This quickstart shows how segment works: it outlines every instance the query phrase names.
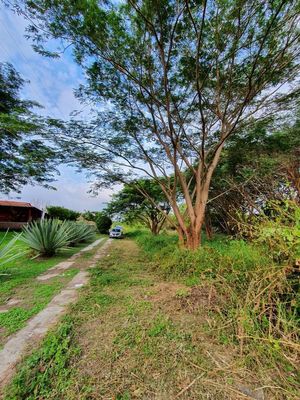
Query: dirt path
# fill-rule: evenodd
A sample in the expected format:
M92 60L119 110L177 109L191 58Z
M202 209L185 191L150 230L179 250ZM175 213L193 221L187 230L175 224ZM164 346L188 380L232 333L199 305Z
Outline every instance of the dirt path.
M32 351L33 344L37 345L51 327L58 322L61 315L65 313L68 305L74 302L78 297L78 289L86 284L89 279L89 274L86 268L91 268L95 266L96 261L104 255L107 248L110 244L109 239L94 255L91 259L89 264L84 266L79 272L67 285L59 294L55 296L52 300L43 310L30 320L25 327L11 337L6 343L4 347L0 352L0 387L6 384L13 374L16 365L25 353L29 345ZM39 278L44 277L48 275L48 279L58 275L61 271L70 267L75 262L69 260L59 264L51 269L53 273L41 275ZM71 257L73 261L84 252L92 250L105 239L101 238Z
M217 299L204 287L197 290L175 281L166 281L147 267L147 262L132 241L125 240L112 243L110 253L93 272L92 285L86 287L80 301L75 308L73 315L77 322L76 335L81 354L70 363L69 389L63 393L59 391L59 378L53 377L54 382L48 398L57 394L69 400L85 399L85 388L88 388L89 397L94 399L187 400L211 399L216 400L267 400L263 392L248 370L238 366L238 354L234 346L220 343L217 336L211 336L209 311L217 305Z

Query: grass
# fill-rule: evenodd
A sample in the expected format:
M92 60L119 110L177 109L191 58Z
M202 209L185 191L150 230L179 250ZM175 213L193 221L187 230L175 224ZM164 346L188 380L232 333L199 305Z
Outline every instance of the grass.
M86 246L86 244L82 244L81 246L70 248L51 258L33 258L32 254L28 253L20 258L7 263L0 267L0 304L2 304L9 298L13 296L17 287L25 284L50 268L74 254L78 252L82 248ZM25 244L21 243L17 243L19 250L24 251L28 250ZM9 231L5 240L6 242L13 237L14 233ZM0 240L4 236L5 232L0 232Z
M42 310L49 302L66 284L70 280L78 273L79 269L86 264L94 253L94 251L90 251L81 255L75 262L71 268L60 273L58 277L53 278L48 281L41 282L36 280L37 276L43 273L60 262L65 260L87 245L86 243L79 246L67 249L50 258L32 258L32 254L28 253L2 266L0 272L0 306L4 307L8 300L13 298L19 300L16 305L11 307L5 312L0 312L0 346L4 344L8 336L24 327L28 319ZM22 251L27 250L23 243L17 243L18 247L17 251ZM10 232L4 240L7 241L13 236L14 232ZM1 231L0 235L5 235Z
M124 399L183 399L187 400L206 399L222 400L247 398L246 393L261 396L262 390L266 398L277 400L296 400L300 397L296 342L287 336L287 342L296 345L291 349L282 343L282 339L264 333L263 321L247 316L245 312L257 312L243 307L245 300L241 293L259 266L265 266L268 259L259 249L239 243L233 244L219 237L215 243L207 243L208 255L203 255L202 250L192 256L173 249L172 254L167 254L168 240L173 244L176 238L164 236L152 239L144 234L137 239L144 250L140 250L132 240L114 241L108 255L101 259L95 269L91 270L92 278L90 285L83 290L80 300L72 307L68 316L56 330L50 333L40 348L27 357L6 392L5 400L32 399ZM238 270L239 259L243 273L248 276L239 284L233 272ZM254 338L241 341L240 337L251 334ZM165 263L160 270L158 264L160 258ZM245 330L236 332L237 325ZM172 264L171 269L167 264L168 259ZM226 252L227 258L223 259L222 254ZM219 278L218 266L222 274ZM233 294L228 290L235 288ZM183 260L184 266L178 264Z
M43 309L49 302L64 286L68 280L78 273L78 269L71 269L66 271L63 280L61 277L52 279L50 283L46 283L32 282L30 286L27 286L18 291L18 297L23 300L20 300L21 306L13 307L4 313L0 313L0 344L4 342L7 336L19 330L24 327L28 319Z
M68 380L70 373L68 366L69 360L79 354L78 349L73 343L74 338L72 332L73 324L71 320L66 318L57 331L49 334L44 342L43 347L27 360L26 364L15 380L10 392L5 398L13 400L20 399L35 400L37 397L42 398L46 397L49 390L52 386L53 379L55 379L57 385L62 392L65 385L68 384Z

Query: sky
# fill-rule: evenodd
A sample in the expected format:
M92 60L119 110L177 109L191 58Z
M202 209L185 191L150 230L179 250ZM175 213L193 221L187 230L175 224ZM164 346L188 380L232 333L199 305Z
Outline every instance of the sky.
M76 99L73 93L74 88L78 87L80 83L84 82L84 77L80 69L72 59L70 51L65 52L60 59L49 59L34 52L29 41L24 36L27 23L23 17L15 14L7 8L0 1L0 62L11 62L24 79L30 81L23 87L22 96L27 99L38 101L44 108L38 112L43 115L61 119L68 119L72 111L80 110L83 116L88 117L89 110ZM97 197L93 197L87 193L90 185L85 175L77 172L74 168L66 166L60 166L60 173L53 185L58 190L49 190L39 186L26 185L20 193L11 193L7 196L0 194L1 199L18 199L32 203L37 206L42 207L49 205L58 205L80 211L89 210L101 210L109 200L113 191L105 188Z

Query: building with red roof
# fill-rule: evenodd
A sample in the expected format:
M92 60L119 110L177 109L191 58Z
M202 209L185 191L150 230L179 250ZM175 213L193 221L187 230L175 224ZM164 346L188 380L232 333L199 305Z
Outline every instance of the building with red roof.
M41 219L43 216L43 211L34 206L30 203L26 202L6 200L0 200L0 229L6 229L10 228L13 229L19 229L23 226L30 222L34 220Z

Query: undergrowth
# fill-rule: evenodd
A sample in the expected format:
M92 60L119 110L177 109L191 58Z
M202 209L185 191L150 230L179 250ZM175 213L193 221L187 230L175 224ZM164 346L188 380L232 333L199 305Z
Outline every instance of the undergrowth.
M60 395L64 394L64 390L70 384L69 379L71 371L68 367L70 361L80 354L79 349L75 342L74 338L73 323L72 318L66 317L57 330L48 334L41 348L28 357L20 370L13 380L6 393L5 400L12 400L21 399L34 400L38 398L46 398L53 387L60 391Z
M300 333L300 313L299 272L289 262L279 263L275 261L272 252L263 247L241 240L232 240L220 236L211 241L204 240L203 246L193 253L175 246L177 236L164 234L155 237L142 230L135 237L136 241L148 256L151 267L168 279L174 278L179 279L189 286L208 287L218 300L218 304L214 311L214 324L213 329L219 336L220 343L234 343L240 347L240 353L244 354L250 364L257 365L263 362L271 368L277 368L278 374L278 384L290 387L292 393L299 393L300 375L299 361L300 347L299 343Z

